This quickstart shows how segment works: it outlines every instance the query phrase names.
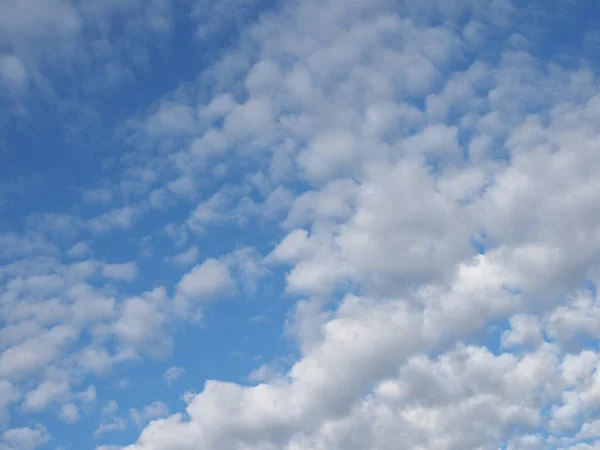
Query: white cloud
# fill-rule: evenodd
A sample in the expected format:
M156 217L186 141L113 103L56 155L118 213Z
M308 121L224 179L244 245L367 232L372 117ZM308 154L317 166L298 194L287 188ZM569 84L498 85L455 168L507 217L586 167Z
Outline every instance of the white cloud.
M56 373L50 373L48 377L41 382L35 389L27 393L22 406L25 411L34 412L41 411L54 402L60 402L69 398L70 394L70 384L66 374L60 372Z
M193 245L186 250L171 257L168 257L167 260L168 261L178 265L184 265L182 266L193 264L198 258L200 253L198 246Z
M128 262L130 263L112 264L105 264L102 269L102 273L104 277L121 281L127 281L131 282L137 277L138 271L137 266L135 262Z
M83 242L79 242L70 248L67 253L70 258L75 259L80 259L88 255L91 251L90 247L87 243Z
M509 320L511 329L503 333L501 342L504 347L510 347L524 345L529 345L536 346L544 341L542 333L542 329L537 318L534 316L530 316L521 314L511 317Z
M185 370L179 367L173 366L167 369L164 374L163 377L167 382L168 385L170 385L175 381L179 379L185 374Z
M244 35L258 49L255 62L241 78L248 97L240 104L219 95L198 110L200 120L220 114L224 126L201 132L237 158L262 159L247 181L258 193L222 191L198 204L185 223L193 231L206 231L209 225L231 219L230 210L263 211L261 202L278 189L311 185L281 202L287 236L276 242L264 263L288 265L287 292L306 295L287 320L286 330L297 342L301 355L285 374L259 368L251 377L264 382L253 387L212 380L187 404L186 413L151 422L128 450L183 448L313 449L396 448L399 441L408 448L544 448L576 445L558 433L575 432L592 419L586 412L600 403L596 388L597 354L580 339L599 335L596 295L576 291L586 279L597 279L600 263L595 214L597 151L598 87L589 71L554 67L508 45L496 59L468 60L484 46L489 32L502 34L515 13L509 1L494 2L491 13L474 1L401 3L394 14L383 1L328 1L284 5L284 13L268 16ZM176 298L208 298L231 285L235 264L223 257L207 260L184 275L176 286ZM494 353L479 344L483 334L496 332L503 346ZM287 139L289 147L284 159L267 151ZM191 161L208 145L204 137L189 151ZM508 323L506 332L487 327L489 323ZM472 240L481 239L486 253L479 255ZM535 435L542 428L550 437Z
M122 431L126 429L127 425L124 419L117 417L112 417L110 420L104 423L100 424L93 434L98 437L106 433L117 431Z
M68 424L73 424L77 422L81 419L78 408L75 404L71 403L66 403L68 404L63 405L60 411L59 416L62 421Z
M275 371L265 364L250 374L254 387L210 379L199 394L186 394L187 412L171 416L164 402L130 410L130 420L145 428L131 450L242 448L251 450L354 449L396 449L399 441L408 448L453 449L506 447L510 449L583 448L598 436L594 413L600 405L599 353L589 343L600 337L600 308L596 293L580 289L587 280L599 281L598 196L600 94L595 73L544 62L527 53L526 38L512 34L511 21L524 19L508 0L483 4L473 0L408 2L311 0L286 4L242 33L240 46L198 79L155 103L146 116L130 121L136 151L121 159L128 167L115 190L87 190L83 200L106 204L121 196L126 203L87 221L88 233L129 230L148 206L164 208L202 196L191 210L167 216L172 226L165 228L182 246L193 231L203 240L216 224L235 222L239 229L253 220L270 243L265 260L246 241L193 267L174 284L137 295L123 293L118 283L92 288L95 270L102 268L103 277L131 282L137 275L136 263L105 265L88 261L65 267L53 258L19 261L1 268L2 286L0 377L11 382L0 386L11 404L20 399L18 382L24 380L22 412L36 412L55 403L63 420L74 422L96 398L95 388L74 394L71 387L90 374L105 374L122 361L167 355L173 344L171 324L197 318L206 301L242 287L245 294L255 293L265 268L286 265L286 292L305 296L287 317L284 331L298 346L298 358L286 371ZM125 20L128 34L167 33L171 26L168 2L154 2L146 9L138 1L83 5L57 0L46 4L27 0L7 13L15 21L0 31L10 44L36 40L42 52L50 35L78 44L90 28L99 33L111 14L138 16ZM52 230L69 229L67 217L34 216L44 223L22 235L0 234L0 258L58 255L58 245L44 237ZM32 82L35 54L14 54L27 72L20 78L14 58L0 67L2 74ZM41 429L4 432L4 447L30 448ZM96 429L96 435L126 428L125 418L112 417ZM240 183L204 193L199 190L229 173ZM191 266L199 256L194 245L169 260ZM195 6L191 16L201 22L198 32L206 37L215 31ZM227 20L230 1L216 2L216 24ZM494 353L481 345L485 336L501 341ZM86 255L79 243L66 253L76 259ZM169 382L182 372L174 366L163 375ZM216 94L198 105L207 84ZM255 238L253 223L242 240ZM478 239L485 252L480 256L472 241ZM116 402L105 409L108 416L116 411ZM114 66L115 79L127 68ZM507 324L505 331L488 324Z
M234 287L234 281L231 276L228 266L219 260L210 258L203 261L202 263L195 266L187 273L183 276L177 285L177 292L186 299L195 300L211 299L215 296L228 291Z
M107 415L111 415L115 413L119 408L119 407L118 403L114 400L110 400L102 409L102 414Z
M4 351L0 357L0 376L9 380L20 379L37 372L58 358L61 354L65 346L73 341L77 337L77 332L71 327L63 325L58 325L38 336L27 339L21 343L11 347Z
M148 405L141 411L134 409L130 409L130 416L132 420L136 425L140 426L149 421L155 419L165 417L169 415L169 411L168 407L164 402L156 401Z
M110 203L113 199L113 194L109 189L105 188L98 188L84 192L83 196L84 200L88 202L105 204Z
M92 219L88 223L91 230L97 233L105 233L115 229L126 229L132 226L139 212L133 207L129 206L126 206L121 208L117 208Z
M50 435L45 427L42 426L38 426L34 428L25 427L6 430L2 435L3 443L7 445L7 450L34 450L42 446L50 440Z
M194 113L191 107L183 105L165 103L160 105L155 114L150 117L145 125L147 132L153 134L160 134L174 132L179 133L192 131L194 127L195 123Z
M112 363L111 355L104 349L99 347L87 346L78 352L75 357L78 365L85 373L91 373L97 375L106 374L111 369Z
M90 385L86 390L77 394L77 397L85 404L90 404L95 402L97 398L97 396L96 389L94 385Z
M20 395L19 390L12 384L9 382L4 380L0 380L0 427L5 426L9 418L9 414L8 409L12 403L19 401Z
M42 38L49 36L71 36L79 32L81 25L81 19L69 1L61 0L52 0L48 2L40 2L36 0L29 0L21 1L11 0L3 5L0 23L2 24L3 34L18 40Z
M124 301L121 307L120 316L114 325L113 330L121 345L121 358L128 359L136 356L140 353L145 353L154 356L160 356L171 350L172 340L164 335L164 328L167 319L166 312L166 292L160 287L151 292L146 293L142 296L129 298Z
M186 223L192 231L199 232L204 232L206 225L214 224L222 221L226 219L227 198L225 194L221 193L217 193L207 200L199 204L191 213Z
M4 79L11 87L19 89L25 87L28 77L27 71L21 60L17 56L10 54L2 54L0 57L0 77Z

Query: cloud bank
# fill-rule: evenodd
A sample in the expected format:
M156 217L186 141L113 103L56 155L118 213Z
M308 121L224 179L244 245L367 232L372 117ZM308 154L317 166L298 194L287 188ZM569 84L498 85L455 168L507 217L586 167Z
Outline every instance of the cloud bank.
M103 415L90 441L99 449L148 450L314 450L600 449L600 352L600 308L596 288L600 271L600 218L596 204L600 194L600 92L596 62L581 54L567 59L549 57L543 50L549 18L536 6L506 0L470 1L309 0L284 2L256 15L263 3L219 1L207 13L201 1L188 11L195 33L191 38L198 46L222 30L236 28L239 38L208 66L157 99L150 99L117 130L129 148L121 153L118 180L81 191L85 213L37 216L19 230L0 235L0 318L0 421L55 409L67 425L92 417L100 378L123 375L132 364L154 364L191 347L184 334L197 327L221 327L225 330L211 346L227 345L230 323L248 312L255 298L268 299L262 314L243 316L247 325L267 327L255 317L277 317L293 352L256 365L245 382L230 376L195 380L193 367L167 362L155 379L168 388L187 382L186 407L168 405L145 390L145 403L129 409L129 416L118 415L122 399L103 399ZM51 48L62 52L70 37L104 32L103 24L109 15L135 13L56 1L52 11L18 15L3 31L13 53L0 57L0 78L14 95L25 96L35 70L45 67L40 55L23 50L48 35L56 39ZM131 23L131 44L145 31L168 37L181 6L164 1L145 8L134 1L121 7L144 12L145 21ZM36 449L50 442L52 430L41 425L6 428L0 450ZM568 18L585 12L585 2L571 2L559 12ZM132 427L140 427L128 441L97 441ZM102 252L120 238L123 243L111 256ZM281 317L272 313L282 302L289 311Z

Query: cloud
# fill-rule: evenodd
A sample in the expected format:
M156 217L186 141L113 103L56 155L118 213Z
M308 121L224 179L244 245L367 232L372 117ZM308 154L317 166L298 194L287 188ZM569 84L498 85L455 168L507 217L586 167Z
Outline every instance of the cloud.
M9 418L9 412L8 410L11 404L18 401L20 397L19 391L13 384L9 382L4 380L0 380L0 427L4 427L6 425Z
M100 424L94 433L94 436L98 437L106 433L117 431L124 431L127 427L125 420L121 418L117 417L113 417L107 422Z
M111 188L82 187L84 208L98 208L92 216L44 213L29 216L22 231L0 233L0 352L0 420L20 402L23 415L53 410L67 424L83 419L109 387L89 387L90 377L114 375L135 380L118 401L129 410L129 418L116 417L117 403L107 403L95 436L126 429L132 422L144 429L127 450L242 448L251 450L362 449L429 448L575 449L596 446L600 355L593 344L600 336L598 207L600 93L596 74L588 66L541 59L531 24L535 8L516 7L510 0L394 2L368 0L283 2L258 20L260 2L226 2L196 3L189 10L201 40L234 30L240 41L202 73L152 103L120 128L126 150L100 185ZM114 88L152 62L147 56L171 31L175 15L170 1L80 2L27 0L1 16L0 37L7 43L0 61L0 78L25 86L22 95L42 91L53 97L52 71L68 86L70 70L94 81L72 84L75 91ZM281 326L293 355L282 368L265 363L249 374L250 384L209 379L198 393L185 393L186 410L172 415L167 404L159 401L135 410L128 400L147 387L131 362L168 356L181 334L218 298L235 293L251 317L279 306L276 298L285 294L290 308ZM92 246L97 259L131 261L131 236L152 243L157 258L147 258L148 275L138 279L137 263L106 264L84 259ZM2 449L34 448L50 439L45 428L16 428L4 432ZM184 373L174 365L163 374L168 383ZM242 18L253 23L237 30ZM271 325L260 330L273 338ZM200 247L207 255L197 264Z
M139 297L128 298L122 303L119 319L114 323L113 332L120 342L120 350L121 358L128 359L138 356L138 354L143 353L158 357L169 352L172 347L172 339L166 336L164 328L167 322L167 312L166 307L167 297L164 289L158 288L153 291L146 293Z
M107 204L111 202L113 198L113 194L109 189L105 188L97 188L84 192L83 198L86 202Z
M169 413L168 407L164 402L156 401L151 404L146 406L142 411L135 409L130 409L130 416L132 420L136 425L140 426L149 421L157 418L166 417Z
M114 400L110 400L102 409L102 414L107 415L111 415L115 413L119 408L119 407L118 403Z
M6 430L2 435L3 443L7 446L6 450L35 450L46 443L50 440L50 436L46 428L42 426L38 426L34 428L25 427Z
M64 399L68 399L70 394L70 383L65 373L57 373L51 374L38 385L34 390L30 391L26 394L25 399L22 406L25 411L34 412L41 411L54 402L59 402ZM68 413L73 411L67 411Z
M17 56L10 54L2 54L0 57L0 75L9 86L13 88L20 89L26 86L28 75L27 71L21 60Z
M179 367L173 366L167 369L164 374L163 377L167 382L168 385L170 385L175 381L179 379L185 374L185 370Z
M91 219L88 223L91 230L96 233L105 233L115 229L126 229L132 226L138 214L136 208L128 206L120 208L116 208L95 218Z
M215 296L232 289L234 285L228 266L219 260L210 258L203 261L202 263L195 266L187 273L183 276L177 285L177 292L181 295L190 300L195 300L210 299Z
M105 264L102 269L102 273L104 277L116 280L123 281L127 281L131 282L137 277L138 273L137 266L135 262L128 262L130 263L114 264Z
M91 346L87 346L80 350L75 357L78 365L84 373L91 373L97 375L106 374L111 368L113 362L111 356L104 348Z
M199 250L198 246L193 245L189 249L178 254L167 258L168 261L178 265L189 265L194 263L198 259L199 255Z
M69 403L62 406L59 416L62 421L68 424L73 424L77 422L81 419L78 408L74 403Z
M9 380L18 380L39 371L58 358L65 347L76 338L77 332L71 327L62 325L58 325L36 337L29 338L17 345L11 347L4 351L0 357L0 376Z
M69 37L79 32L81 27L81 19L72 6L70 2L62 0L53 0L47 3L35 0L17 1L12 0L3 5L2 24L3 34L16 40L42 39L51 36Z
M91 251L91 250L88 244L84 242L79 242L71 247L68 251L67 254L70 258L75 259L80 259L88 255Z
M259 51L242 79L244 93L218 110L223 122L205 131L188 156L190 161L207 146L206 136L213 136L222 151L249 162L248 189L220 191L197 204L185 224L193 231L204 232L241 211L262 211L260 206L276 188L288 189L292 197L282 203L284 237L276 236L264 264L287 266L286 292L303 296L286 321L286 332L298 344L299 358L282 374L264 368L252 373L257 386L209 379L195 398L190 394L185 412L151 422L127 450L180 448L323 449L395 448L400 441L408 448L569 448L585 439L576 434L592 417L583 412L595 405L597 353L584 340L597 337L596 293L582 291L582 284L598 277L594 206L596 155L597 84L588 69L560 68L513 47L523 40L513 39L493 57L481 52L489 35L510 37L509 23L519 29L514 6L508 1L494 2L492 13L469 1L404 3L391 10L385 2L333 1L284 5L279 13L264 17L246 36ZM230 286L234 264L223 257L205 260L179 279L175 298L208 299ZM198 117L211 117L221 98L216 96ZM274 153L288 140L287 161L275 161ZM498 349L481 345L489 333L501 343ZM189 136L192 121L185 120L179 136ZM184 100L178 111L189 111ZM488 324L501 323L499 332Z

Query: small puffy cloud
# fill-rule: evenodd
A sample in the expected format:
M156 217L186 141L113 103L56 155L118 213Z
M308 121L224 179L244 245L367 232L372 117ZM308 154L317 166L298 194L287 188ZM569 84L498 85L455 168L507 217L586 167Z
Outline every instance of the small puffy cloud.
M5 350L0 357L0 376L9 380L14 380L21 379L37 372L47 366L53 361L60 357L65 347L74 341L78 335L77 330L72 327L64 325L58 325L44 332L37 336L29 338L22 342Z
M71 247L66 254L72 259L80 259L90 254L91 250L89 244L84 242L79 242Z
M190 106L179 104L172 102L161 103L156 112L146 120L145 128L149 134L187 133L192 131L195 124L194 111Z
M65 374L58 373L50 376L50 377L44 380L33 390L26 394L22 407L25 411L32 412L38 412L43 410L52 403L56 402L60 402L69 398L70 394L70 384Z
M178 284L176 289L179 294L190 300L205 300L231 290L235 285L228 266L221 261L210 257L194 267L182 277Z
M73 424L79 421L81 417L80 416L78 407L73 403L67 403L61 407L59 414L59 418L64 422L68 424Z
M78 352L75 356L78 365L84 373L91 373L97 375L105 374L110 371L112 364L112 356L103 348L91 346L87 346Z
M96 233L106 233L116 229L127 229L132 226L138 216L139 212L135 207L129 206L117 208L94 218L89 221L88 224L91 230Z
M177 265L185 266L193 264L198 258L200 253L198 246L195 245L184 251L173 256L167 257L167 261Z
M166 290L159 288L138 297L127 298L121 306L120 316L112 328L114 333L118 339L123 357L128 359L142 353L158 356L163 355L171 350L172 340L164 334L164 329L167 319L166 303L167 299Z
M83 197L86 202L95 203L99 203L106 204L111 202L113 198L112 192L108 189L104 188L99 188L91 190L84 192Z
M90 404L95 402L97 398L97 393L96 389L94 385L90 385L86 390L81 392L77 394L78 400L79 398L81 402L85 404Z
M131 419L136 425L140 426L149 421L159 418L165 417L169 415L169 410L168 406L164 402L156 401L148 405L141 411L134 408L130 409L130 415Z
M117 417L113 417L106 422L100 424L94 432L94 436L98 437L106 433L117 431L124 431L127 427L126 421L124 419Z
M115 413L119 408L117 401L113 400L111 400L102 408L101 413L104 415L111 415Z
M124 390L130 388L133 384L130 379L124 378L117 381L117 388L121 390Z
M504 332L501 339L501 343L503 347L507 348L526 345L532 346L536 346L542 343L544 340L542 332L542 328L537 317L524 314L520 314L514 316L509 319L510 329Z
M0 380L0 428L4 426L7 422L9 418L9 414L8 409L12 404L18 401L20 397L20 393L17 387L9 382L4 380Z
M50 439L50 434L44 426L40 425L33 428L25 427L6 430L2 435L3 442L8 446L8 450L34 450L47 443Z
M12 88L20 89L26 86L28 79L28 73L22 61L14 54L0 54L0 80L3 80Z
M137 277L138 271L137 266L135 262L127 262L129 263L113 264L105 264L102 269L102 273L104 277L116 280L123 281L133 281Z
M186 222L187 226L193 231L199 233L204 232L206 226L224 221L228 217L227 213L228 201L227 194L220 192L215 194L207 200L200 203L190 214Z
M172 366L167 369L162 377L166 380L167 384L171 385L173 382L179 379L185 374L185 370L179 367Z

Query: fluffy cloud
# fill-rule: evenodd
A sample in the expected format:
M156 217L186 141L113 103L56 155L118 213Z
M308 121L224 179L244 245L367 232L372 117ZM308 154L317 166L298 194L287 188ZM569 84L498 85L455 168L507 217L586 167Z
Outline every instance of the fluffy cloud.
M207 259L201 263L195 266L187 273L183 276L177 285L176 289L179 296L180 306L183 310L187 309L189 301L209 300L218 295L233 289L235 285L234 281L231 276L229 267L224 262L214 259Z
M133 281L137 277L138 271L137 266L135 262L128 262L130 263L114 264L107 264L103 266L102 272L105 277L117 280L124 281Z
M185 374L185 370L179 367L173 366L167 369L164 374L163 377L169 385L170 385L175 381L179 379Z
M45 444L50 440L50 435L44 426L39 426L35 428L22 427L6 430L2 435L3 442L0 443L0 447L3 450L34 450Z
M220 297L272 297L281 294L294 301L282 327L296 350L283 367L267 361L249 375L250 384L208 379L198 394L185 393L186 411L170 415L174 407L158 401L137 408L120 399L130 416L117 418L117 402L106 404L95 437L136 424L144 430L126 450L208 449L283 450L396 449L400 441L407 449L594 449L600 441L597 413L600 406L600 356L594 343L600 336L600 308L596 289L600 273L600 236L598 232L600 91L595 71L583 64L570 65L540 58L529 23L538 11L501 0L484 5L470 0L412 2L310 0L284 3L241 32L240 43L193 80L154 102L120 131L136 149L120 158L124 170L114 187L84 189L87 217L71 221L68 215L34 215L25 232L0 234L1 282L0 311L0 420L19 401L24 415L54 409L62 421L75 424L96 401L96 388L77 393L88 377L104 376L124 365L169 355L180 331L184 332ZM126 22L131 36L166 34L171 27L170 2L157 1L143 9L138 1L94 6L55 0L54 10L28 16L16 5L4 33L12 53L20 42L41 42L54 35L59 48L107 25L114 14ZM239 19L230 1L216 2L207 23L200 2L190 9L202 40ZM40 57L28 52L2 55L0 75L13 84L31 84ZM35 448L50 439L44 427L7 429L0 448ZM151 242L158 255L147 277L137 280L138 264L128 253L131 242ZM84 261L92 244L95 252L120 253L126 265ZM185 373L178 360L162 376L169 384ZM164 247L164 236L175 238L174 246ZM240 311L256 307L248 300ZM63 255L79 262L63 263Z
M223 127L211 132L230 145L239 144L239 158L288 138L292 166L309 189L296 193L283 226L289 231L264 261L270 265L288 264L287 290L313 297L298 304L287 329L300 345L301 356L285 374L272 373L268 380L253 387L210 380L183 413L150 423L130 450L205 448L291 449L394 448L400 440L409 448L569 448L584 438L572 431L589 428L585 411L594 401L595 354L566 381L561 374L586 346L581 336L595 336L595 294L584 294L583 283L597 277L598 265L593 201L595 194L597 87L589 70L552 67L519 49L507 47L496 61L474 60L457 67L454 61L481 49L487 33L499 32L513 19L514 8L507 2L495 2L493 15L483 11L474 2L453 2L451 6L433 5L443 25L431 25L432 9L404 4L392 15L383 2L329 2L288 6L283 14L266 18L249 33L261 52L243 80L249 99L224 109ZM220 277L215 259L210 276L202 276L210 267L197 266L179 281L178 291L187 296L213 289ZM202 231L207 224L223 220L224 198L218 194L198 206L187 223ZM497 351L475 344L490 321L505 324L506 330L495 331L502 347ZM280 182L274 169L264 172L265 199ZM463 16L471 17L463 31L448 24ZM342 301L332 306L323 298L348 291Z

